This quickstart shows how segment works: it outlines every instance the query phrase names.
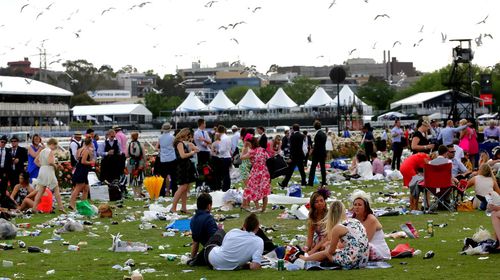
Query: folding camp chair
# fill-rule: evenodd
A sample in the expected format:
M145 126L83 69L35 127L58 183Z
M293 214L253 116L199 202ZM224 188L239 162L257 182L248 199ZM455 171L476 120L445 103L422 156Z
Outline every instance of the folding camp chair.
M451 179L452 175L451 171L452 169L452 163L445 163L447 164L436 165L426 164L424 167L424 180L421 186L424 192L424 212L429 211L432 209L436 209L439 203L451 212L455 210L454 203L450 203L450 195L455 188ZM431 205L427 198L427 192L430 192L436 199Z

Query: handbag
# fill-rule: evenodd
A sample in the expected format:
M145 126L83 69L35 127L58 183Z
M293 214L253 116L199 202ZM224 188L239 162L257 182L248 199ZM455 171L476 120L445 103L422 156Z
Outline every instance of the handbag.
M285 160L281 155L277 154L268 158L266 161L266 165L268 169L271 179L284 175L286 175L288 170L288 165Z
M233 165L238 166L242 164L242 161L239 153L238 153L234 155L233 156L232 161Z

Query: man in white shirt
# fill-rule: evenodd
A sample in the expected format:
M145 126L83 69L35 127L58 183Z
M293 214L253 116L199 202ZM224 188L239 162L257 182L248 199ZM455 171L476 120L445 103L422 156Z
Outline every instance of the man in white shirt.
M219 125L217 131L221 138L219 146L219 152L218 156L220 160L220 166L217 167L216 170L219 170L218 178L222 178L222 189L225 193L231 186L230 174L231 160L231 138L226 133L226 129L223 125Z
M239 268L248 268L252 270L260 269L264 247L264 241L255 234L259 231L259 222L257 216L253 213L246 218L242 229L233 229L224 236L221 246L213 245L208 245L205 251L207 263L215 270L233 270Z
M235 155L234 154L237 148L239 140L240 140L240 133L239 128L235 125L234 124L231 128L232 132L233 132L233 136L231 138L231 155Z

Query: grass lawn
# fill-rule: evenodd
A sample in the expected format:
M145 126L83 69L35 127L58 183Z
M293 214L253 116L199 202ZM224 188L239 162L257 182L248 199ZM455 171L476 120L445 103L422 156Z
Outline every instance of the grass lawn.
M61 234L63 238L72 245L85 240L89 245L82 246L80 251L68 251L60 240L43 246L44 240L51 238L54 228L42 229L42 234L37 237L18 237L29 246L37 246L49 249L51 254L31 253L16 246L14 250L0 251L0 260L9 260L14 262L14 267L0 267L0 277L8 277L14 279L121 279L128 273L112 269L115 264L123 265L128 258L135 259L136 269L154 268L156 272L143 274L145 279L199 279L203 277L210 279L301 279L310 278L325 279L335 277L346 279L361 279L365 278L378 279L471 279L500 279L499 255L489 255L487 260L479 260L477 256L465 256L459 255L465 237L470 237L480 225L493 232L490 219L484 212L452 213L442 211L437 215L404 215L380 218L386 233L397 230L402 223L411 221L417 229L424 230L428 219L432 219L435 224L449 224L444 228L435 227L434 237L424 238L426 232L422 230L420 239L388 240L389 247L394 248L395 244L408 242L414 249L420 249L423 253L412 258L390 260L392 268L371 270L365 269L349 271L298 271L290 272L273 270L224 272L214 271L199 267L190 267L178 264L179 260L169 261L158 255L166 253L183 254L191 250L183 245L190 243L191 238L178 235L174 237L162 237L163 228L168 222L153 222L159 227L148 230L140 230L139 225L145 203L127 200L124 208L116 209L114 219L92 219L93 223L100 221L100 225L87 226L85 232ZM268 226L278 225L278 231L269 234L277 244L283 245L282 236L291 239L297 234L306 234L305 230L299 231L297 227L304 225L305 221L276 219L283 210L272 210L270 205L266 214L258 214L262 224ZM387 191L386 182L357 182L329 186L333 193L347 205L347 198L355 185L371 193L373 202L379 196L379 192ZM145 242L155 248L147 253L114 253L107 250L111 245L110 234L122 233L124 240ZM16 223L30 223L32 228L57 216L55 215L36 215L29 219L15 219ZM227 220L223 223L226 231L241 226L246 213L238 209L227 213L240 213L240 218ZM435 251L435 257L426 261L422 258L427 250ZM133 215L137 220L133 222L124 222L125 217ZM379 203L373 207L398 206ZM307 195L315 188L307 188L302 191ZM99 237L87 237L89 232L97 233ZM55 270L55 274L47 275L47 270ZM109 232L104 232L105 225L109 225ZM189 202L194 203L196 198L191 197ZM110 221L117 221L118 225L112 225ZM164 246L165 250L158 250L160 245ZM275 193L283 192L275 188ZM392 190L401 191L398 187ZM186 273L182 270L193 270Z

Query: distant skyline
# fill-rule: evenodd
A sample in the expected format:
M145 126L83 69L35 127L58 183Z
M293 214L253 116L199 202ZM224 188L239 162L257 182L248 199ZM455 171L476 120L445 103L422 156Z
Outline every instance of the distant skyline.
M401 61L412 61L417 70L427 72L436 70L452 62L451 51L457 45L448 39L477 38L481 35L482 44L479 48L474 41L472 47L475 52L473 63L485 67L500 62L500 45L497 34L500 18L494 11L499 11L500 2L493 0L442 0L438 1L378 0L319 0L312 1L286 0L258 0L248 1L226 0L214 1L184 0L148 1L88 0L84 2L71 0L44 0L34 1L0 0L0 67L6 67L8 61L16 61L28 56L34 68L39 66L39 49L43 44L47 52L47 67L52 70L63 70L61 63L67 60L85 59L98 68L104 64L110 64L116 71L129 63L141 71L152 69L161 75L175 72L176 68L191 68L192 61L200 61L202 66L214 67L217 62L240 60L246 66L255 65L259 71L265 73L272 63L281 66L304 65L319 66L341 64L349 58L373 58L380 64L383 59L383 50L390 50L392 56ZM446 42L442 42L442 33L446 35Z

